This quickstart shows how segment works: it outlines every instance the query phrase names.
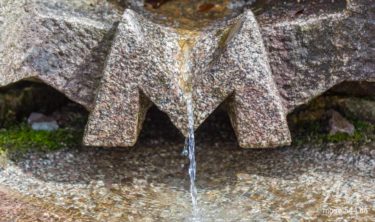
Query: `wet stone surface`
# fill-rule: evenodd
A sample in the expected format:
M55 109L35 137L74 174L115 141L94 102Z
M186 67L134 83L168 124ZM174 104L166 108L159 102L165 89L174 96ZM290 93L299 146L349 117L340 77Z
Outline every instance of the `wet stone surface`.
M216 115L199 129L197 135L197 170L198 204L201 210L202 221L211 221L296 220L353 220L368 221L375 217L374 205L375 195L374 189L375 167L375 145L373 141L357 146L349 142L332 144L305 144L301 146L262 150L245 150L238 147L227 117L221 114ZM36 198L35 205L52 206L50 212L60 209L56 214L73 221L189 221L191 209L187 168L188 160L181 155L183 144L183 137L167 120L165 115L153 110L147 120L139 142L133 149L108 149L94 148L66 149L49 153L30 153L15 161L9 161L0 168L0 185L22 196ZM40 221L49 221L40 216Z
M61 208L35 198L26 197L22 196L16 192L11 191L7 188L0 186L0 217L2 222L19 221L70 221L74 221L74 217L80 216L81 218L85 218L88 220L90 219L81 215L78 211Z

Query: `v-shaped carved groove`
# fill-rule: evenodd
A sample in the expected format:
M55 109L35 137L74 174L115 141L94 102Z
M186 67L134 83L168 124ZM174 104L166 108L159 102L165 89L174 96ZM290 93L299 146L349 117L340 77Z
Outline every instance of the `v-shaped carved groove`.
M228 25L214 28L197 37L197 40L185 62L191 62L193 70L189 70L192 80L191 90L193 101L196 129L233 91L235 96L231 104L231 119L236 131L240 145L244 147L270 147L291 142L286 120L286 115L282 106L270 69L258 25L251 11L247 11L229 26L229 33L222 32L223 29L228 29ZM84 140L86 144L105 146L130 146L134 144L138 136L140 125L139 116L144 116L145 109L143 104L136 106L139 102L139 94L137 88L141 88L144 93L159 109L168 114L172 122L183 134L187 135L188 117L185 98L187 93L178 82L178 77L184 72L179 69L179 63L175 60L182 51L177 42L180 38L179 33L171 29L154 24L131 10L127 10L114 42L98 96L96 106L90 116ZM169 44L167 52L164 44ZM147 49L141 48L149 44Z

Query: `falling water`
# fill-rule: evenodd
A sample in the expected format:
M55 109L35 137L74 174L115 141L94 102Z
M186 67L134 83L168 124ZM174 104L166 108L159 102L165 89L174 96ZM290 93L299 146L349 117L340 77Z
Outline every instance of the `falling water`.
M180 30L180 38L178 43L181 50L179 54L179 59L180 65L179 67L181 75L179 77L179 84L181 88L184 92L184 98L186 102L187 109L188 125L188 133L187 137L185 141L185 145L182 154L189 157L190 162L189 166L190 186L190 192L192 203L192 217L189 219L192 221L199 221L199 210L197 204L197 190L195 185L196 175L195 147L194 128L194 112L192 92L192 86L193 88L192 79L192 66L190 58L191 57L190 53L196 41L197 33L192 31Z
M195 184L196 174L195 148L194 126L193 106L191 93L189 93L186 97L187 108L188 120L188 135L185 141L185 145L183 153L184 155L188 155L190 162L189 166L190 186L190 196L191 194L193 213L192 211L193 216L192 220L194 221L198 221L199 214L199 210L197 204L197 189Z

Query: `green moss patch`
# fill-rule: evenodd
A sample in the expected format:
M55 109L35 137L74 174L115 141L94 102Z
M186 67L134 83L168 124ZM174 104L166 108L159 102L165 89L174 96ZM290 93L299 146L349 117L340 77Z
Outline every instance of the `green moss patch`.
M370 141L375 140L375 126L369 122L358 120L351 120L356 129L353 135L351 135L344 133L339 133L332 135L329 134L325 128L323 123L318 121L312 122L300 122L297 128L293 129L292 133L293 137L293 143L296 145L301 145L305 143L327 143L352 142L356 144L366 143Z
M288 116L288 121L292 136L293 144L298 145L309 143L317 144L328 143L334 143L349 142L355 144L365 144L375 140L375 125L365 116L360 114L357 108L356 112L348 112L348 108L343 106L343 101L348 101L357 104L361 104L365 101L368 102L364 98L332 95L328 94L329 95L323 95L300 107ZM329 117L327 111L331 109L338 111L355 126L355 131L353 135L351 135L344 133L337 133L331 136L328 131ZM364 109L372 109L371 108L361 108Z
M23 123L12 127L8 129L0 129L0 153L19 152L23 153L30 150L43 151L52 151L64 148L71 147L76 147L80 145L82 137L83 132L75 129L65 128L50 132L46 131L36 131L31 129L27 124Z

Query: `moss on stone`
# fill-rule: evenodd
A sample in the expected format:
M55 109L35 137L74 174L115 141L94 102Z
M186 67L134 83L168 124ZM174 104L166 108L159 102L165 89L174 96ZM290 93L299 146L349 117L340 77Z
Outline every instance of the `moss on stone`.
M302 106L289 115L288 118L289 126L291 130L293 142L296 145L301 145L307 143L313 143L317 144L324 143L330 143L351 142L357 144L366 143L372 140L375 140L375 125L358 113L358 108L354 114L354 112L348 113L347 108L342 105L343 101L349 101L353 103L358 103L366 100L362 97L343 96L327 93L325 95L321 96ZM355 127L355 131L353 135L349 135L344 133L338 133L331 136L328 132L328 126L329 116L327 116L327 111L331 109L336 110L343 114Z
M307 143L318 143L316 144L324 143L328 143L351 142L356 144L365 143L371 140L375 140L375 126L369 122L358 120L351 120L356 129L353 135L351 135L344 133L329 134L325 129L322 123L318 121L310 122L302 122L298 123L298 127L292 131L293 137L293 143L296 145L301 145Z
M55 131L50 132L46 131L36 131L32 129L24 123L5 129L0 130L0 153L19 152L23 153L30 150L43 151L52 151L57 150L63 148L72 147L76 147L80 145L83 132L75 129L65 128L67 129L59 129Z

